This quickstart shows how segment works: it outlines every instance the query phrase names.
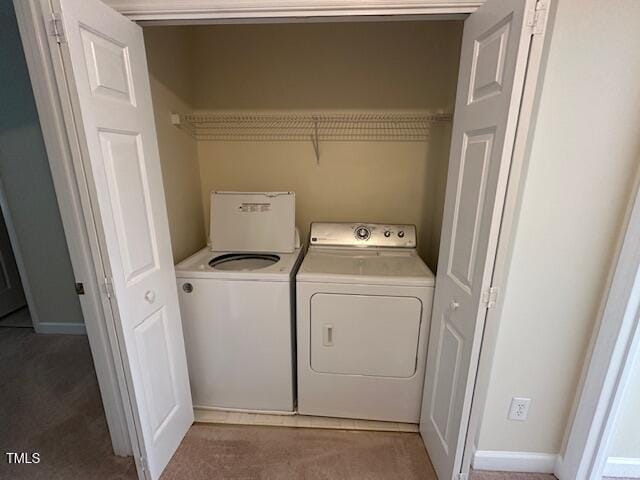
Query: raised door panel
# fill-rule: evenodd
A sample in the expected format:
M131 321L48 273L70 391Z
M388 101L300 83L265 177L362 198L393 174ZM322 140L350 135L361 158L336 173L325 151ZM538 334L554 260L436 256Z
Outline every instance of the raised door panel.
M171 354L168 339L169 334L165 309L162 307L153 313L134 328L135 338L139 353L139 365L141 370L148 372L143 378L146 398L155 399L149 403L151 424L154 438L158 437L179 406L178 397L176 390L177 386L175 380L175 367Z
M149 195L149 188L144 159L144 154L139 134L108 132L100 131L99 135L102 146L105 169L114 220L119 240L126 284L130 285L159 268L157 246Z
M432 395L431 408L429 414L439 438L443 449L448 453L449 447L451 418L454 411L453 401L455 397L456 379L460 367L463 339L450 323L445 322L439 339L438 346L440 353L436 370L436 384Z
M480 223L484 209L484 204L489 166L491 160L492 148L494 137L494 128L464 134L462 153L459 163L456 198L453 214L453 226L448 257L449 261L447 273L464 291L470 294L473 286L473 276L476 263Z
M103 36L96 32L88 30L86 26L81 26L81 35L91 92L96 96L102 96L108 99L122 101L135 107L135 97L133 93L133 81L131 77L131 69L128 48L115 40Z
M509 34L512 22L512 15L507 15L502 21L479 37L474 41L471 71L469 86L468 104L478 102L502 93L504 84L504 70L506 58L506 51L509 39Z

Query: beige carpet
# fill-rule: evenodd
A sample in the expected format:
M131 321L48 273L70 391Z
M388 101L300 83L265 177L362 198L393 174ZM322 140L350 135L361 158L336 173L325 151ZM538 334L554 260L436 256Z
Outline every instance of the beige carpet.
M0 479L65 480L111 479L116 480L137 478L132 458L117 457L113 455L88 343L86 336L64 335L38 335L25 328L0 328ZM5 452L39 452L41 460L39 464L27 465L7 465Z
M162 480L218 480L284 480L293 479L316 480L436 480L435 473L418 434L406 433L328 430L258 426L195 424L190 430L162 476ZM471 472L471 480L556 480L553 475L498 472Z
M189 431L162 477L163 480L191 479L257 480L286 479L323 480L336 479L365 480L418 479L435 480L435 474L418 433L400 433L311 429L257 426L212 425L196 424Z

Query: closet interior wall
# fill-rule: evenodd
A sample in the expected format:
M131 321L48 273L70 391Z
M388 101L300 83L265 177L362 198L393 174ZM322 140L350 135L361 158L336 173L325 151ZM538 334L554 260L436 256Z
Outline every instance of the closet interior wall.
M428 22L399 22L226 25L144 28L175 260L179 260L205 244L211 190L261 191L296 191L296 221L306 239L311 221L358 221L414 224L418 227L420 253L434 271L437 264L451 130L451 122L433 124L427 141L321 141L319 164L310 141L196 141L186 132L170 124L170 114L209 111L278 113L361 111L381 113L414 110L453 112L462 28L461 21L432 21Z
M194 68L192 61L193 46L186 29L179 27L163 27L161 28L144 28L144 35L159 150L174 261L179 262L204 246L207 238L203 216L202 197L196 140L170 123L171 112L183 112L193 110L194 94L193 86Z

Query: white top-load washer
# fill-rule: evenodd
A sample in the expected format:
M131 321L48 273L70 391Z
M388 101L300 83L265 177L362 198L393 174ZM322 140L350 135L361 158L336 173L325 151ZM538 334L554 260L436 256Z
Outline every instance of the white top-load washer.
M309 249L297 275L298 412L302 414L415 423L419 422L435 276L416 253L416 234L414 226L352 223L314 223L311 228Z
M291 192L264 193L211 192L210 246L196 253L176 266L176 273L194 407L231 410L292 413L294 409L294 304L295 274L302 257L299 239L295 226L295 195Z

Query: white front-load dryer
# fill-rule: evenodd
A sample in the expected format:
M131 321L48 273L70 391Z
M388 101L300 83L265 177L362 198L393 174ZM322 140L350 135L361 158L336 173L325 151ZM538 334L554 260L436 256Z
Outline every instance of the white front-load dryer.
M338 224L314 223L311 228L310 247L297 275L298 410L300 414L413 423L419 423L435 277L416 253L415 227L406 225Z

